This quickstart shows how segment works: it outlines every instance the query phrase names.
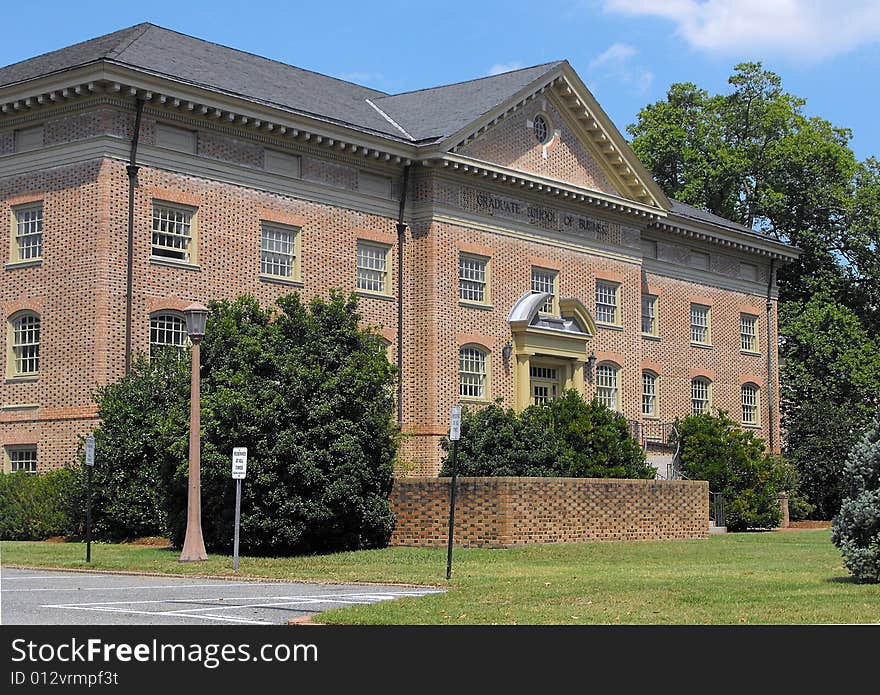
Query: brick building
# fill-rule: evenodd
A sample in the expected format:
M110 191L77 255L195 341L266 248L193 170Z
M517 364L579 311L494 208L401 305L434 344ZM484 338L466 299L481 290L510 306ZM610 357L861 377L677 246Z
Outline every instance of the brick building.
M379 326L402 373L399 412L407 470L435 475L450 405L503 401L520 408L573 387L621 411L646 434L694 410L721 407L779 448L774 269L797 251L736 224L666 198L568 63L562 61L443 87L391 95L143 24L0 69L0 212L9 222L1 297L6 375L0 399L0 436L6 469L45 470L71 461L80 437L96 425L93 389L122 377L133 355L161 344L181 344L186 334L181 311L188 303L252 293L265 303L295 290L308 298L337 287L358 293L365 322Z

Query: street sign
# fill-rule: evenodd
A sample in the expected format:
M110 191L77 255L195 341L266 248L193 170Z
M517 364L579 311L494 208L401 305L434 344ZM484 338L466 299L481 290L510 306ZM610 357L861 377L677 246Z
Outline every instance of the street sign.
M236 480L244 479L246 477L247 463L247 447L237 447L233 449L232 460L232 478Z
M90 466L94 466L95 450L95 440L93 436L87 436L85 439L85 465Z
M457 406L452 406L451 411L450 430L449 437L450 441L458 441L460 437L461 416L462 410L461 406L455 405Z

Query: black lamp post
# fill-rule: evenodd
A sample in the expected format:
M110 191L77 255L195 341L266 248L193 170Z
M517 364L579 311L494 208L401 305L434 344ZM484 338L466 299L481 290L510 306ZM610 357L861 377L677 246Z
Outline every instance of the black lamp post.
M208 308L195 302L184 310L187 327L187 332L192 344L191 377L191 398L189 448L189 466L187 520L185 539L179 562L192 562L208 560L203 538L201 522L200 469L200 342L205 333Z

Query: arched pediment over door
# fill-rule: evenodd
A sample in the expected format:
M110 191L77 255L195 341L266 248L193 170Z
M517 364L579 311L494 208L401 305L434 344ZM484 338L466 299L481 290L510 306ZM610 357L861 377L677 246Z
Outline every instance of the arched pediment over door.
M530 291L521 296L511 310L508 320L513 338L513 356L515 360L515 378L516 408L520 410L544 398L556 397L562 390L573 389L584 394L585 366L588 358L590 341L596 332L596 322L581 301L575 298L563 298L559 300L560 315L547 314L540 310L552 295L545 292Z

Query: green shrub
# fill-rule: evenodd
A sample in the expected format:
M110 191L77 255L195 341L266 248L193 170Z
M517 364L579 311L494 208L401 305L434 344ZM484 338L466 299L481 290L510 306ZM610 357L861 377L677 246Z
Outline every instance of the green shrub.
M841 551L845 565L857 581L867 583L880 583L880 418L862 439L853 448L844 467L844 481L848 492L832 522L832 541Z
M741 531L751 528L775 528L782 518L777 495L786 490L786 479L790 477L790 469L777 459L766 454L764 442L750 431L744 431L723 412L717 415L705 414L690 416L677 422L677 436L680 443L680 467L685 477L696 480L708 480L711 492L721 492L725 499L725 524L730 531Z
M21 471L13 473L0 473L0 540L40 540L53 536L67 535L70 528L68 512L68 498L72 475L69 469L60 469L41 474L32 474Z
M462 412L461 436L458 453L458 473L465 476L496 476L644 478L649 479L655 477L655 470L646 463L644 452L630 435L628 424L623 416L594 401L586 402L575 390L570 390L546 406L529 406L519 413L496 404L489 405L474 411L464 408ZM446 453L440 475L451 475L448 453L452 447L447 437L440 443Z
M378 335L360 328L355 298L332 294L329 301L316 298L307 306L295 295L278 300L278 310L261 308L253 297L212 303L202 350L201 389L201 483L203 536L208 550L231 550L233 535L235 486L230 474L232 448L248 447L248 475L242 485L241 551L253 554L291 554L355 549L385 545L395 522L388 502L397 437L393 419L394 373ZM104 538L167 534L180 547L186 530L190 356L167 354L152 362L138 360L130 376L102 390L98 396L101 426L96 432L96 479L100 465L102 490L96 495L96 533Z

